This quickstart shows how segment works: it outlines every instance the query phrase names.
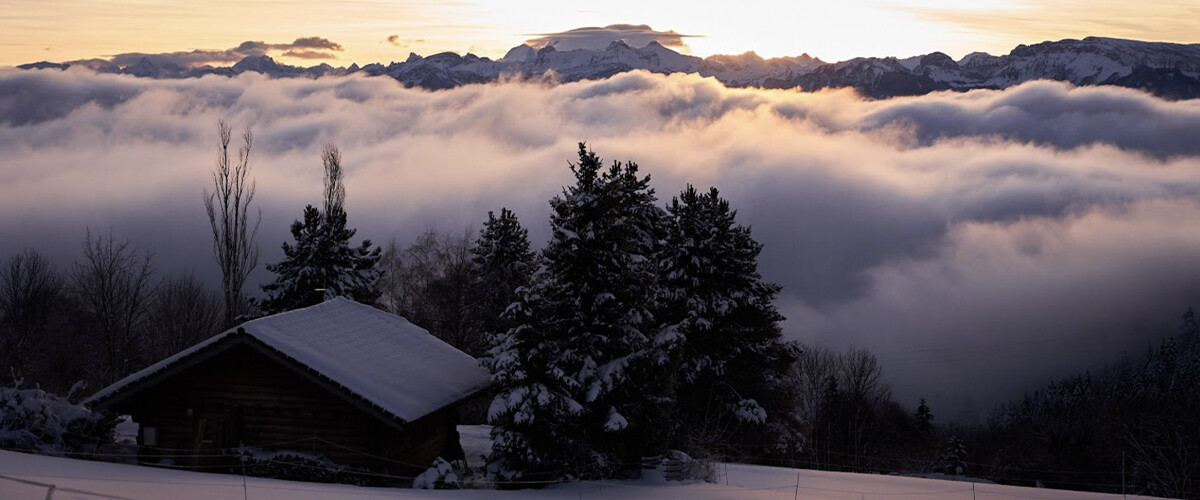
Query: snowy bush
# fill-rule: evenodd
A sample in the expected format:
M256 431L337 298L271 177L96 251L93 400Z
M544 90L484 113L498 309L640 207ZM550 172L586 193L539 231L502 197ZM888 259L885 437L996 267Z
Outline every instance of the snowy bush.
M664 456L652 458L658 461L654 467L661 473L663 478L669 481L700 482L714 483L718 482L721 476L717 460L711 457L707 458L697 458L678 450L671 450Z
M430 467L416 478L413 483L413 488L418 489L434 489L452 487L456 488L461 487L457 475L454 471L452 465L441 457L438 457Z
M718 462L712 457L693 457L677 450L673 450L667 455L672 459L676 459L681 461L683 465L681 472L682 480L687 481L700 481L710 483L715 483L719 481L721 475L718 466Z
M255 447L241 446L235 450L241 454L239 465L230 468L229 472L235 474L245 473L249 476L297 481L351 484L362 486L383 484L376 476L364 474L366 470L338 464L320 454L309 453L297 451L271 451Z
M112 442L116 420L99 413L95 413L82 406L70 403L67 399L39 389L21 389L19 380L13 387L0 388L0 448L54 455L79 452L94 452L101 446Z

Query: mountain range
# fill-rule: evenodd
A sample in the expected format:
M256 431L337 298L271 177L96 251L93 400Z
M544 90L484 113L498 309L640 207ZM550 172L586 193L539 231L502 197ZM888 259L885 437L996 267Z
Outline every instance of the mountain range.
M98 71L154 78L187 78L212 74L230 76L254 71L274 77L316 77L357 73L393 78L407 86L434 90L514 78L564 82L604 78L627 71L644 70L656 73L692 73L714 78L731 87L759 87L813 91L826 88L852 87L865 96L876 98L922 94L942 90L999 89L1033 80L1057 80L1079 85L1112 85L1142 89L1166 99L1188 99L1200 97L1200 44L1182 44L1090 37L1018 46L1006 55L998 56L977 52L956 60L939 51L909 58L856 58L831 64L807 55L765 59L752 52L736 55L715 55L703 58L681 54L655 42L638 49L616 40L602 50L556 50L553 45L538 49L525 45L516 46L500 59L446 52L424 57L412 53L405 62L335 67L325 64L305 68L280 64L267 55L249 56L231 66L187 68L169 63L153 64L147 57L132 65L121 67L99 60L58 63L43 62L21 65L22 69L61 68L80 64Z

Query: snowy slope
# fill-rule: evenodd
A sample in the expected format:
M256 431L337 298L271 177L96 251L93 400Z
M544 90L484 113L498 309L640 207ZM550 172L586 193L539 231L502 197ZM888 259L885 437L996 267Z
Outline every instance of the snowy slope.
M551 500L584 499L738 499L791 500L795 498L816 499L907 498L937 500L1002 499L1028 499L1051 500L1120 499L1122 495L1110 495L889 476L848 474L733 464L721 468L728 475L718 484L685 484L647 478L634 481L586 482L556 485L542 490L503 491L489 490L428 491L295 482L174 470L31 455L0 450L0 498L8 500L45 499L49 484L55 486L54 498L202 499L279 499L298 500L340 498L353 499L405 498L478 499L534 499Z

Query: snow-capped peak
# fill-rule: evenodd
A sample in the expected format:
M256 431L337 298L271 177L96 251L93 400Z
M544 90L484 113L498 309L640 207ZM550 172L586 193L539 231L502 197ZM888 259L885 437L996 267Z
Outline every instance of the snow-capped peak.
M186 69L162 59L145 58L123 69L101 61L76 61L59 65L44 63L25 65L21 68L84 66L105 72L117 72L155 78L193 77L208 74L235 75L249 70L277 77L295 77L362 72L369 75L388 75L408 85L436 89L497 80L502 75L539 79L549 75L558 82L603 78L626 71L643 70L658 73L692 73L715 78L727 85L814 90L831 87L853 87L865 95L880 98L954 89L1001 88L1036 79L1053 79L1080 85L1116 85L1145 89L1167 98L1200 98L1200 44L1180 44L1092 37L1018 46L1002 57L975 51L956 61L940 52L905 58L857 58L830 64L807 55L764 59L752 51L737 55L714 55L703 59L678 52L654 40L637 49L621 38L608 40L604 47L574 45L565 51L552 41L539 48L525 44L517 45L498 60L444 52L426 57L413 53L403 62L384 66L378 63L345 69L326 66L303 68L280 64L267 56L249 56L231 67Z

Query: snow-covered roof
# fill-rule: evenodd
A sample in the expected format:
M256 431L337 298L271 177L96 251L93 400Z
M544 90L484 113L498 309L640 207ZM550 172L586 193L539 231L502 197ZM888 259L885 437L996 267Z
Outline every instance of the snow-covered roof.
M335 298L317 305L252 320L204 341L131 375L101 390L87 399L84 404L109 398L127 387L175 365L234 335L248 335L391 415L410 422L476 393L488 384L489 376L474 358L456 349L399 316L343 298Z

